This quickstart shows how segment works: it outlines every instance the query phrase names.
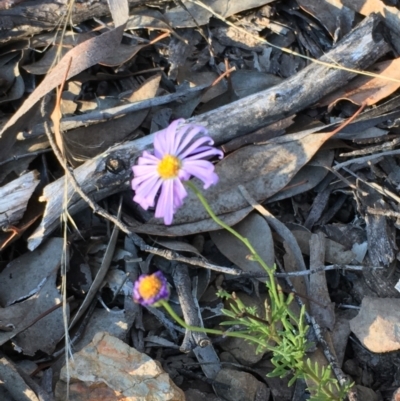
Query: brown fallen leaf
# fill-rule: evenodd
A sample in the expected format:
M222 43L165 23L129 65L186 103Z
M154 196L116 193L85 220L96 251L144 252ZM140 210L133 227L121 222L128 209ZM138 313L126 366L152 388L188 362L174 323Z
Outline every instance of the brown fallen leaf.
M363 76L358 76L347 85L323 98L319 103L320 106L324 106L328 105L328 111L331 111L337 102L341 100L347 100L357 105L364 103L368 106L373 105L395 92L400 86L400 82L396 82L382 79ZM386 77L396 78L400 80L400 57L393 60L389 60L377 63L373 66L371 71L377 74L381 74Z

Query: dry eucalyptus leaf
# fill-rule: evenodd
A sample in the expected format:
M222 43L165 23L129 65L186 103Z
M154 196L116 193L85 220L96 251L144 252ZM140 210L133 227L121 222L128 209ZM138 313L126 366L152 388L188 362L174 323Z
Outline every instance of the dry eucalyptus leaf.
M183 0L184 7L178 6L170 9L165 13L165 17L169 20L170 24L175 28L192 28L198 25L204 25L208 23L210 18L213 14L209 11L197 4L189 0ZM220 0L203 0L202 2L206 7L210 7L214 11L224 17L228 17L237 13L247 10L265 5L275 0L244 0L240 1Z
M239 234L248 239L254 248L263 260L269 267L273 267L275 258L274 249L274 244L270 228L266 220L257 213L254 212L245 217L243 220L233 227ZM245 272L251 274L266 274L263 268L255 261L250 258L250 253L247 247L238 239L226 230L218 230L210 233L212 240L220 251L233 263L241 268ZM258 278L260 281L265 282L265 278Z
M327 329L332 330L335 322L334 304L331 302L325 272L318 272L309 276L310 289L309 294L311 298L310 303L310 312L311 314L322 329ZM312 270L324 265L325 260L326 240L323 233L311 234L309 243L310 249L310 269Z
M196 255L201 256L201 255L197 249L192 245L188 243L182 241L165 239L156 239L155 242L160 245L168 249L179 252L188 252L196 254Z
M398 34L400 34L400 28L399 24L400 16L400 11L395 7L386 5L384 1L378 0L330 0L331 4L337 7L341 7L345 6L352 10L357 12L364 16L368 16L372 14L380 14L385 21L385 23L389 28L393 30Z
M158 90L161 79L162 74L155 74L149 78L144 81L140 86L140 87L133 91L133 93L126 99L130 102L138 102L155 97Z
M52 47L45 52L43 56L39 61L29 64L22 66L28 73L36 75L44 75L48 73L50 69L54 66L57 59L62 57L66 54L73 48L91 38L97 36L91 32L80 33L72 32L66 32L61 41L60 36L56 38L54 43Z
M226 91L219 95L212 98L200 108L201 113L202 113L216 109L234 101L256 93L274 86L282 81L282 79L274 75L251 70L240 70L238 71L233 71L230 75L230 80L231 84Z
M0 276L0 293L2 306L8 306L0 310L0 321L12 324L16 327L12 332L0 332L0 345L12 338L25 354L33 355L39 350L49 354L53 352L57 343L63 335L64 331L62 321L62 310L58 309L25 330L23 329L38 316L62 300L56 285L56 279L61 260L61 256L63 248L63 240L59 238L51 238L43 246L33 252L27 253L13 260L2 272ZM23 302L13 303L17 301Z
M284 80L276 75L264 73L258 71L252 70L239 70L232 72L231 77L232 86L238 98L243 98L253 94L269 88L282 82Z
M10 262L0 274L0 302L3 307L7 306L33 295L37 293L48 277L56 272L60 266L63 247L63 238L50 238L38 251L26 253Z
M144 48L150 46L146 43L147 44L142 44L134 46L128 45L120 44L115 48L113 53L102 59L99 64L111 67L115 66L119 66L125 63L134 57L138 52Z
M25 382L14 365L14 364L10 362L6 356L2 356L0 359L0 399L6 400L29 401L40 401L36 394L32 390ZM2 393L4 390L4 394Z
M320 106L324 106L328 105L328 110L331 110L339 100L347 100L357 105L360 105L364 103L368 106L373 105L395 92L400 86L400 82L396 82L383 79L364 76L358 76L347 85L333 92L324 98L319 103ZM400 79L400 57L393 60L388 60L377 63L372 66L371 71L376 74L380 74L389 78Z
M201 98L201 102L206 103L209 101L225 92L227 88L226 80L222 80L217 84L211 87L211 85L218 77L218 73L211 71L202 71L196 72L191 69L191 63L187 63L183 66L180 66L177 78L178 83L182 84L185 81L189 82L190 84L195 86L204 85L208 86Z
M33 320L57 304L61 302L61 296L56 286L57 272L49 276L44 284L37 293L26 300L12 305L0 310L0 320L14 325L15 329L10 332L0 332L0 346L12 338L16 346L20 348L25 355L33 355L39 350L49 354L53 353L57 344L64 335L63 317L61 308L57 309L48 315L38 321L33 326L28 327Z
M21 136L22 138L18 137L9 154L16 158L15 160L11 161L6 164L1 166L0 173L0 184L6 178L9 173L14 173L18 176L25 172L25 171L36 156L25 157L18 159L18 156L25 155L29 153L36 152L48 148L49 144L46 136L27 138L26 139Z
M338 365L342 367L344 359L349 337L351 333L350 323L350 319L354 318L358 312L353 309L348 309L346 310L340 310L336 311L335 318L335 325L333 329L331 334L335 352L337 357Z
M325 178L329 171L326 167L331 167L333 162L334 152L329 150L321 150L314 156L312 160L299 171L288 184L288 185L275 195L268 199L268 203L274 202L292 197L298 194L311 190Z
M163 31L172 31L172 29L166 21L165 17L163 15L160 11L146 7L142 9L134 8L133 11L133 15L130 15L125 28L134 30L139 29L155 29Z

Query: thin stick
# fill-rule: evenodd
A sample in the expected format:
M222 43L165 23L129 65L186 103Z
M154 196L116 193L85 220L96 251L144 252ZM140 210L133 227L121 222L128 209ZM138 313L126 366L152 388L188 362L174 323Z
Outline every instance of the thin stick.
M400 213L395 211L390 210L378 209L370 207L367 207L367 213L377 215L395 218L398 219L400 219Z
M399 154L400 154L400 149L395 149L397 150L393 150L374 154L345 161L346 162L339 163L334 166L333 169L337 170L350 165L353 164L361 164L381 157L394 155ZM346 156L346 154L345 154L341 156Z
M47 153L51 151L51 149L44 149L42 150L33 152L20 155L15 155L11 157L0 162L0 166L1 166L10 162L16 161L24 158L31 157L35 157L44 153Z

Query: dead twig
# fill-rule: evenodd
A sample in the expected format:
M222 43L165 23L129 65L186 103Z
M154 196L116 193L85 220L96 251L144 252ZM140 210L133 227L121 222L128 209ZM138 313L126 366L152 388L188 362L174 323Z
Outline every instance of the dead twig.
M173 279L177 293L179 298L180 304L185 322L190 326L203 327L203 323L199 311L196 306L193 297L191 280L187 266L181 263L176 263L173 275ZM204 347L211 344L211 342L206 334L201 332L193 332L186 330L184 338L180 348L181 352L189 352L194 348L192 344L192 338L199 347Z

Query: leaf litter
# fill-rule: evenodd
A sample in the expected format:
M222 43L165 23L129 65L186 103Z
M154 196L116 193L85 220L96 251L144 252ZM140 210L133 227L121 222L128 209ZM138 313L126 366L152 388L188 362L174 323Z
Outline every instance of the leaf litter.
M398 192L400 187L398 151L399 83L397 68L399 7L371 0L361 2L257 0L240 2L186 0L157 7L128 5L127 1L109 3L110 10L99 16L94 12L61 35L59 31L47 33L33 26L29 46L24 31L15 29L13 41L2 40L0 60L0 99L3 123L0 135L1 223L4 233L0 233L2 264L0 271L0 342L4 356L0 361L0 381L12 370L13 383L4 384L7 398L18 400L18 390L31 400L55 390L40 379L40 371L57 382L55 400L61 400L68 388L77 400L88 399L93 374L104 378L96 387L96 397L138 397L127 392L128 380L140 380L132 370L121 383L127 353L161 361L164 370L149 371L141 389L154 380L158 400L168 383L172 399L189 399L194 390L206 398L233 400L238 392L230 378L250 387L242 397L255 401L256 393L271 394L273 399L293 399L285 380L265 380L269 354L256 355L242 343L218 339L222 345L210 343L203 349L196 344L196 338L174 324L163 312L134 304L130 295L132 283L140 274L161 270L169 277L172 289L171 302L189 320L194 313L206 327L216 327L221 321L222 300L214 295L218 288L237 293L263 315L267 301L262 274L238 242L212 221L191 192L170 226L164 226L153 214L134 205L128 186L131 166L142 150L151 149L152 135L180 116L205 125L227 154L216 166L219 184L203 192L216 215L250 239L270 266L275 264L294 274L315 270L313 275L293 277L294 290L325 331L325 338L339 362L339 367L357 383L356 391L369 401L378 393L389 401L399 385L396 375L397 355L384 353L398 349L396 305L399 284L397 231L399 227ZM65 189L64 171L56 164L44 132L51 113L53 121L49 126L84 191L140 238L140 243L126 241L131 237L91 211L70 185ZM69 327L68 338L88 373L83 376L64 365L65 329ZM25 359L39 364L32 384L16 364ZM364 47L373 35L377 42L355 63L358 42ZM98 364L113 347L115 372ZM309 358L329 367L319 345ZM60 265L69 263L65 291L61 288ZM188 274L177 296L176 268ZM312 59L338 52L338 60L325 56L317 74ZM59 218L69 207L68 231L61 231ZM271 117L265 110L284 99L284 107ZM328 80L334 65L351 69ZM370 76L354 75L354 70L371 70ZM74 5L73 14L87 6L83 1ZM55 102L54 89L62 85L59 100ZM221 362L234 364L236 371L223 368ZM390 35L380 35L383 22ZM68 384L68 374L81 385ZM371 13L376 11L385 17L384 22ZM17 2L10 6L13 14L20 6ZM7 32L6 16L0 16ZM345 128L340 125L355 116ZM358 38L357 29L367 30ZM116 213L122 199L121 214Z

